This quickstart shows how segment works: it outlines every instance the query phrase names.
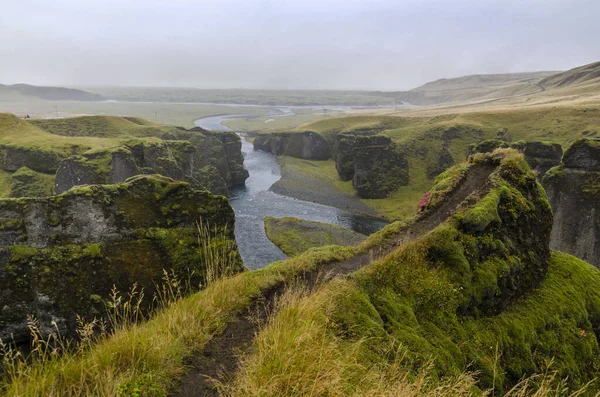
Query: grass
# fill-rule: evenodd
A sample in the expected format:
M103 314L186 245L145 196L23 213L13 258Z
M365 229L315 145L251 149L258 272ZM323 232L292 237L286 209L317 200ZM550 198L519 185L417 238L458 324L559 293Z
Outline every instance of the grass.
M203 117L225 114L254 114L258 115L267 113L266 108L252 107L241 107L218 105L163 103L107 102L44 101L29 100L25 101L0 102L0 112L6 112L16 114L20 117L27 114L36 119L56 116L54 105L58 106L58 117L71 117L87 115L126 116L134 116L162 124L182 126L188 128L195 127L194 121Z
M326 119L298 126L296 130L312 130L332 139L337 133L364 130L372 130L392 137L406 153L410 165L409 185L400 187L385 199L361 200L366 204L388 219L400 219L412 213L418 202L432 182L428 175L428 168L434 164L445 141L455 162L461 162L466 156L470 144L497 137L497 132L502 131L504 138L514 141L535 140L559 143L565 148L581 137L596 137L600 132L600 111L596 102L574 105L568 102L546 105L487 109L483 107L445 109L433 110L429 108L413 110L404 110L394 115L377 115L367 114ZM282 165L313 178L317 178L345 193L354 195L351 183L339 181L333 161L304 163L287 159L282 159ZM448 135L445 131L455 131Z
M101 148L117 146L120 141L116 139L95 137L74 137L62 136L51 134L32 124L13 115L4 113L0 113L0 137L3 144L11 144L17 146L34 148L46 151L50 150L65 157L73 153L73 149L85 150L95 148Z
M367 238L366 237L350 230L337 226L325 223L305 220L291 217L275 218L267 216L264 220L266 236L288 256L296 256L304 252L310 248L330 245L349 246L358 244Z
M7 198L10 196L11 186L11 174L8 172L1 170L0 171L0 198Z
M102 116L81 116L81 117L61 119L35 120L31 120L30 123L52 134L64 136L81 136L115 138L159 136L163 134L175 131L175 127L157 124L143 119L128 117Z
M7 396L104 396L127 395L119 392L137 389L152 390L154 395L163 396L185 370L184 358L201 349L212 336L222 330L233 317L249 305L252 299L271 286L309 270L321 262L347 257L350 251L338 247L314 252L309 255L257 271L242 273L233 277L214 282L201 292L180 300L160 311L148 322L131 325L99 341L78 354L69 354L20 368L5 380L3 392Z
M600 282L600 272L590 265L569 255L557 252L551 252L546 273L536 273L548 244L551 216L544 194L521 157L507 151L496 153L503 157L501 169L491 176L500 193L498 200L490 195L453 220L348 277L324 285L313 294L298 291L281 301L281 308L256 338L253 351L243 359L243 367L233 383L226 387L227 395L265 396L372 395L439 395L450 389L449 395L476 395L490 393L497 395L568 395L580 389L591 394L599 388L598 383L586 384L597 376L599 346L596 338L600 293L596 287ZM522 229L536 230L538 237L535 242L522 237L530 233ZM475 219L485 219L484 226L464 229ZM520 296L511 298L512 288L522 291ZM530 275L538 274L535 282ZM445 185L445 177L438 183ZM486 213L494 215L490 221Z
M492 385L486 387L478 381L478 373L460 372L442 377L429 357L425 356L418 369L410 362L408 346L382 340L368 329L372 316L377 315L368 297L361 292L361 287L351 280L336 280L310 295L301 290L292 292L279 301L280 308L254 341L255 352L244 358L241 371L232 384L225 386L225 396L320 396L325 395L348 396L467 396L492 394L510 396L571 396L592 394L597 385L574 387L563 381L558 373L554 372L551 359L547 370L523 379L503 392ZM537 292L498 318L469 321L464 327L469 330L465 336L478 336L480 332L491 339L511 321L524 321L528 332L536 333L532 328L545 317L569 314L567 307L554 307L552 300L558 294L565 302L573 292L579 304L588 300L579 285L586 282L599 283L598 272L589 265L565 254L553 253L548 278ZM400 305L395 314L400 323L388 324L401 332L405 329L417 328L416 319L408 307ZM344 337L343 323L336 323L340 310L350 310L357 327L351 337ZM447 342L441 334L430 335L431 343L441 349ZM565 289L559 285L571 267L575 280ZM500 359L492 343L490 354L491 361L497 364ZM381 323L372 323L373 331L381 328ZM393 295L386 295L384 299L399 299ZM353 306L339 304L350 300ZM357 328L362 323L366 328Z
M594 333L600 318L600 272L590 265L563 253L552 252L546 276L541 276L536 288L528 274L542 265L541 255L546 251L552 217L544 195L521 156L512 151L499 151L492 155L480 155L476 161L500 161L501 167L489 179L500 189L509 189L499 202L481 204L481 212L495 212L499 214L480 231L463 231L464 217L459 216L351 276L318 286L312 295L301 288L293 289L279 301L279 309L257 336L250 354L242 358L242 368L232 383L223 386L225 395L267 396L366 395L421 395L442 396L482 394L488 391L511 396L538 395L562 395L584 386L589 377L597 375L599 347ZM357 248L321 247L291 259L211 283L205 290L169 305L145 323L130 325L73 355L68 354L13 371L3 390L7 396L131 395L133 391L164 397L185 369L184 358L198 351L236 315L270 287L317 268L321 264L346 259L382 242L385 235L406 226L399 221L371 237ZM436 191L444 191L461 173L462 167L439 178ZM511 295L514 288L524 291L517 299Z
M315 111L296 108L292 110L297 114L289 116L265 116L242 119L233 119L225 121L223 124L237 131L277 131L293 129L304 124L317 121L326 118L340 116L344 112L336 111L329 111L325 115L322 110Z

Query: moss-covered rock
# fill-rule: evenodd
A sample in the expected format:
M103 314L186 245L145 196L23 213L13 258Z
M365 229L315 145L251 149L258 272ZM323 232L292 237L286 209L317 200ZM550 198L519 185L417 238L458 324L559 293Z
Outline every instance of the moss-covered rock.
M10 197L14 198L23 197L39 197L52 195L54 190L53 175L38 173L26 167L22 167L10 176L10 182L11 186Z
M380 135L373 136L356 136L354 145L354 173L352 181L358 196L362 198L384 198L390 193L398 189L398 187L407 185L409 180L409 166L404 154L399 151L397 146L392 142L390 138Z
M524 154L526 160L530 167L537 173L540 180L550 168L557 166L560 162L563 155L562 145L556 143L537 141L521 141L510 143L496 139L489 139L476 144L470 145L469 154L482 153L488 153L498 148L513 148L520 151Z
M365 240L366 236L342 227L320 222L309 221L292 217L276 218L267 216L264 220L266 234L270 241L280 248L287 256L295 256L304 252L310 248L331 245L349 246L356 245Z
M551 240L551 247L572 254L600 268L600 144L595 140L583 139L575 142L565 153L563 160L563 164L548 171L543 180L543 184L554 212L554 224Z
M427 177L431 180L455 164L455 162L446 144L442 148L438 154L436 162L430 165L427 169Z
M585 279L600 283L600 274L586 264L564 254L550 254L549 243L553 216L544 192L522 157L513 151L505 151L476 161L500 161L498 167L482 184L490 189L477 189L450 220L418 239L401 247L392 254L359 272L343 291L331 294L335 309L328 308L330 329L343 340L364 341L362 356L366 366L377 365L378 360L389 360L390 346L399 346L404 365L411 369L421 368L432 361L433 365L427 372L432 376L442 378L459 374L466 369L476 371L481 388L490 388L494 385L497 392L506 391L524 377L544 371L551 360L561 379L567 376L574 387L583 385L595 377L600 367L598 341L600 295L595 287L585 286ZM448 174L440 183L446 184L450 175L460 176L461 170ZM448 190L444 187L433 191Z
M285 155L304 159L315 160L328 160L331 156L331 146L328 140L321 135L311 131L294 131L292 132L281 132L259 133L255 138L253 143L256 150L261 150L278 155Z
M7 339L12 333L17 341L27 339L26 315L36 315L46 326L53 320L73 331L75 313L89 318L104 313L104 304L114 284L122 293L128 291L135 283L144 290L149 298L144 305L149 305L156 284L161 284L163 270L172 271L182 280L188 280L193 287L203 281L206 262L199 244L196 223L201 219L212 226L211 230L218 238L212 242L219 245L219 239L226 239L234 244L234 214L227 200L221 196L215 196L205 190L194 190L189 184L158 176L135 176L122 185L97 185L77 187L57 196L37 199L0 199L0 294L3 305L0 309L0 338ZM235 250L236 263L235 270L242 270L240 257Z
M243 167L243 158L241 154L241 142L238 136L232 133L226 134L214 134L200 130L189 131L182 129L171 134L170 139L147 138L128 141L124 146L115 148L91 150L62 161L56 175L56 191L60 193L78 185L89 184L108 184L121 183L133 175L156 173L187 182L198 188L207 188L215 194L228 195L228 187L243 183L248 176L248 172Z
M24 166L41 173L54 173L58 168L60 162L64 157L63 155L51 150L33 146L23 146L11 144L0 144L0 168L6 171L13 172Z

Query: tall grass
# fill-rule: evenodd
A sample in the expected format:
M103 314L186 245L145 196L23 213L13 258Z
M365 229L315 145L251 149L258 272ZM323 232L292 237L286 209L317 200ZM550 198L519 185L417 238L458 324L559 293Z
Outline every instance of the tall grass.
M0 379L0 395L17 396L106 396L142 394L149 395L166 395L168 389L183 370L182 358L201 347L220 328L235 309L247 303L244 297L258 293L255 284L244 285L239 278L231 278L236 265L236 245L228 236L228 232L200 221L198 225L198 243L203 257L206 276L205 291L185 298L194 287L176 277L174 272L163 271L163 278L153 298L154 311L148 314L143 311L144 292L135 285L123 295L113 287L106 308L106 316L87 323L77 316L77 342L61 335L57 326L50 332L41 329L36 319L30 317L28 322L31 338L31 352L27 355L7 342L0 341L0 350L3 372Z
M226 225L222 230L218 229L216 225L212 226L205 222L201 219L197 224L198 236L198 242L204 259L205 269L205 284L209 285L222 278L232 276L235 272L236 267L237 251L236 243L231 239L227 238L228 234L228 229Z
M290 290L280 299L277 314L271 318L255 339L253 352L241 358L241 367L237 376L231 383L219 385L224 396L299 396L375 396L390 397L394 396L411 397L423 396L438 397L465 396L486 396L499 395L492 390L480 390L476 382L477 373L465 372L447 378L439 379L431 363L422 365L419 370L405 362L406 350L401 346L389 345L376 354L389 358L383 361L373 360L374 353L370 351L368 336L357 340L342 340L334 331L338 325L331 322L329 315L336 294L346 295L345 281L338 279L319 289L312 295L301 289ZM575 391L569 389L565 380L558 379L556 373L549 371L524 379L504 395L508 397L578 396L587 394L587 386Z

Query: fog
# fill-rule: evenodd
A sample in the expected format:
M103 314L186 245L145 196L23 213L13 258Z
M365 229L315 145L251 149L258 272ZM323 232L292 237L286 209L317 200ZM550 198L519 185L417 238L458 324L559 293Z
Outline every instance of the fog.
M431 80L477 73L499 73L546 70L564 70L600 59L599 34L600 1L594 0L372 0L366 1L342 0L84 0L0 0L0 84L26 83L44 85L69 85L182 86L204 88L370 89L389 90L409 89Z

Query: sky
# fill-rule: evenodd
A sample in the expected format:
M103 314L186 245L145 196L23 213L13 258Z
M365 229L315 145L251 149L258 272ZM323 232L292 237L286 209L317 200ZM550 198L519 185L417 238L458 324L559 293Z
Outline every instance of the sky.
M599 60L600 0L212 0L0 0L0 84L26 83L40 85L88 86L92 85L218 88L404 90L438 79L465 75L567 69Z

